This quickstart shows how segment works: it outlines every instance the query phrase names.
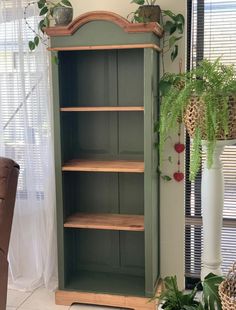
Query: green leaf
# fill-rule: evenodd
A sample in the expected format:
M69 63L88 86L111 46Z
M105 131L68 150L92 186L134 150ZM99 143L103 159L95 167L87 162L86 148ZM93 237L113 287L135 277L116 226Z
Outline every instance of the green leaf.
M59 61L57 55L52 55L52 63L55 63L53 64L58 65L59 63Z
M176 42L182 38L182 37L171 36L169 40L169 48L172 48Z
M160 92L162 96L163 96L168 93L169 89L172 87L172 83L168 81L162 80L160 80L159 87Z
M176 44L171 54L171 58L172 62L175 60L178 55L178 47Z
M48 8L46 6L42 8L39 14L40 16L44 15L48 12Z
M174 19L176 16L172 11L168 10L163 10L164 15L165 15L169 17L174 20Z
M37 35L34 39L34 42L35 46L38 46L39 42L39 37Z
M172 178L170 176L166 175L162 175L161 177L163 180L168 182L172 180Z
M45 27L49 27L50 23L50 21L48 17L46 16L44 19L44 25Z
M39 0L37 3L39 9L41 9L45 6L46 2L46 0Z
M176 25L179 33L182 34L184 31L185 20L183 15L182 14L178 14L175 19Z
M184 30L184 25L182 24L177 24L177 29L179 34L183 34Z
M176 22L176 23L181 24L184 26L185 22L185 19L183 15L181 14L179 14L174 17L174 18Z
M34 42L33 41L29 41L28 44L30 50L33 51L35 48L36 47Z
M40 21L38 25L38 28L43 32L44 32L43 29L45 27L44 20L44 19Z
M140 5L144 5L145 1L146 0L132 0L131 3L134 3Z
M72 3L71 5L70 1L66 0L62 0L61 3L66 6L68 7L72 7Z
M172 23L174 22L168 21L167 21L164 26L164 30L171 35L172 34L176 31L177 27L176 24Z
M219 295L218 290L219 285L224 279L223 277L215 275L211 273L205 277L205 278L202 284L203 288L203 293L205 308L209 310L220 310L222 309Z
M136 15L134 15L134 21L138 23L143 23L144 22L144 18L142 17L140 17Z

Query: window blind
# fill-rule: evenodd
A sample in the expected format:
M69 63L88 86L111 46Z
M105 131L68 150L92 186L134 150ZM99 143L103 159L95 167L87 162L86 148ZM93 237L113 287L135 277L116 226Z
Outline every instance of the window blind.
M204 58L207 58L213 61L220 56L223 64L231 64L236 65L236 4L235 0L229 0L225 1L217 0L193 0L188 2L188 12L189 16L188 31L189 35L188 50L188 68L196 66L198 61ZM201 205L201 171L195 181L191 183L186 179L185 193L186 215L185 240L185 266L186 284L191 283L193 278L200 278L202 246L202 228ZM225 274L236 259L236 146L225 147L225 150L221 157L223 167L225 190L224 197L224 201L222 241L222 252L223 258L222 269ZM186 143L187 148L186 153L186 171L188 174L189 168L189 156L190 148L188 137Z
M0 4L0 147L1 155L12 158L20 164L21 172L19 176L17 197L21 199L27 199L28 195L33 195L42 200L44 196L44 167L45 165L41 148L47 145L49 131L48 112L45 106L48 102L48 88L49 82L44 78L48 78L48 59L42 56L41 50L43 47L39 46L37 51L33 53L29 51L28 42L34 35L27 26L24 19L24 8L29 1L2 1ZM27 19L33 28L37 30L38 20L37 6L33 6L27 12ZM34 175L34 189L32 194L27 179L26 174ZM29 166L29 158L33 173L29 172L25 166Z

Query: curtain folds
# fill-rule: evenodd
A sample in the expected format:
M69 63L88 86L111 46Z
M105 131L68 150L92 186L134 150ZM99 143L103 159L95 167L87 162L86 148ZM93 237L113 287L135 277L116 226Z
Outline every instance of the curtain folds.
M41 45L33 52L29 52L28 41L32 39L34 35L27 26L23 17L24 7L28 1L18 0L0 0L0 150L1 156L13 158L21 166L9 253L9 265L10 287L25 290L32 290L44 284L47 288L54 289L57 284L56 238L55 195L53 152L53 138L51 124L51 114L49 84L49 57L45 46ZM28 20L33 27L37 30L38 20L38 10L36 6L31 8Z

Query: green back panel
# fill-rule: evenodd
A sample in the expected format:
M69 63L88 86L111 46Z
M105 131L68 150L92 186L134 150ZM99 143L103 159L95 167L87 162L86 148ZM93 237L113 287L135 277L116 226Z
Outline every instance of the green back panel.
M104 106L117 105L117 93L116 86L117 84L116 51L78 51L70 52L59 52L60 82L60 98L61 106Z
M143 159L143 147L144 143L143 124L143 112L91 112L75 113L67 112L62 114L62 143L63 147L62 152L62 156L63 162L73 158L85 158L108 159Z
M123 106L134 106L143 105L143 49L135 49L133 50L89 51L76 51L72 52L68 51L59 52L60 92L60 102L61 106Z
M144 54L144 104L145 108L144 129L145 133L144 144L144 157L145 165L144 182L145 226L145 291L147 296L153 296L159 275L159 255L158 251L159 243L159 230L158 191L159 185L156 171L158 163L157 151L153 144L156 140L156 133L154 133L154 124L157 119L157 109L158 105L157 90L157 77L158 55L154 50L149 49L145 49Z
M144 81L143 74L143 51L141 48L136 50L121 50L117 52L118 74L118 86L117 90L118 100L118 105L125 106L143 106L143 98L144 86L143 79Z
M65 218L76 212L102 213L144 214L143 179L143 174L93 173L65 173L63 177L64 185L64 200ZM73 235L72 242L68 237L68 241L74 244L71 248L71 254L77 257L73 268L78 271L79 270L124 273L136 275L144 275L144 236L143 232L120 232L96 230L85 230L83 229L76 232L69 230L71 235ZM69 262L71 263L69 256Z

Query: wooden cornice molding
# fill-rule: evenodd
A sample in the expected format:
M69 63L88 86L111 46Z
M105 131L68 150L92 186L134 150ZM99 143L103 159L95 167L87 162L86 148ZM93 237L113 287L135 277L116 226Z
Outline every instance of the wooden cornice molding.
M125 32L132 33L152 32L158 36L158 37L162 37L163 33L163 29L159 24L154 22L146 23L132 23L128 21L128 20L117 14L112 12L102 11L92 11L79 16L68 25L67 26L59 27L60 26L46 28L45 31L48 36L70 36L81 27L88 22L101 20L104 21L109 21L114 23L121 27Z

